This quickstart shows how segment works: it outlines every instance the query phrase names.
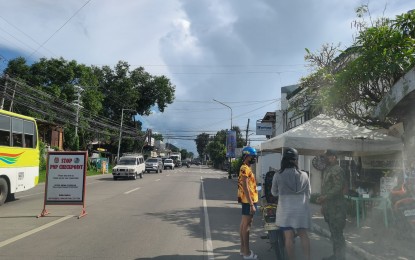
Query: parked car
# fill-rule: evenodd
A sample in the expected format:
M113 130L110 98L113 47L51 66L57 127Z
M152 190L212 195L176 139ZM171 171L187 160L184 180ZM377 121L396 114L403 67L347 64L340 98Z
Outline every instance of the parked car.
M175 166L175 165L172 159L165 159L164 164L164 169L170 168L170 169L174 170Z
M149 172L153 171L157 173L161 173L163 169L163 163L161 158L148 158L146 161L145 165L145 169L147 173L151 173Z
M117 164L113 169L112 171L113 179L116 180L119 178L130 178L136 180L138 175L141 179L142 178L145 171L145 164L144 159L142 155L129 155L125 156L122 156Z

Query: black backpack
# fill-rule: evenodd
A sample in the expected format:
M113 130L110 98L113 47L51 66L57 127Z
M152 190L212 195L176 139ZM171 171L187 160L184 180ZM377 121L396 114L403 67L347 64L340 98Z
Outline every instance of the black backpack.
M264 183L264 195L267 202L268 203L278 204L278 197L274 197L271 192L272 185L272 181L275 173L277 173L274 171L270 171L266 173Z

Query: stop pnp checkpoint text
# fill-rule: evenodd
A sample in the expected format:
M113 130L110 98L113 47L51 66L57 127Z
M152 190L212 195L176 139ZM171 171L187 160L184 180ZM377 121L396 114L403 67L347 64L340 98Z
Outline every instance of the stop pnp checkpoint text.
M65 163L63 164L50 164L50 169L83 169L83 165L76 165L70 164L74 160L71 158L61 158L60 161L60 163ZM56 159L58 158L55 158L55 163L59 163L58 159L57 161Z

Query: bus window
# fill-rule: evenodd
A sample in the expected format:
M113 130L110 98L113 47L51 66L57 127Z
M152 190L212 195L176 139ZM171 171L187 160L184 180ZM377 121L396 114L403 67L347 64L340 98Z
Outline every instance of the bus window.
M12 118L12 146L15 147L23 147L23 120L21 119L16 118Z
M0 130L0 145L3 146L10 146L10 132L8 131Z
M0 145L5 146L10 146L10 118L9 116L1 115L0 116Z
M26 134L25 133L24 143L24 147L29 148L34 148L33 143L33 136Z
M24 131L24 138L25 144L24 142L24 147L31 148L35 148L36 146L34 139L35 134L35 130L34 123L29 121L23 121Z
M22 134L20 133L13 133L13 146L16 147L23 147L22 136Z

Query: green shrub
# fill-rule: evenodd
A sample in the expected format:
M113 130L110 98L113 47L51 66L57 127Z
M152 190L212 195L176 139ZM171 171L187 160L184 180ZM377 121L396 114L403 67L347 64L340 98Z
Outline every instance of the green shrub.
M39 152L40 160L39 169L42 170L46 170L46 144L44 142L40 141L39 142Z

